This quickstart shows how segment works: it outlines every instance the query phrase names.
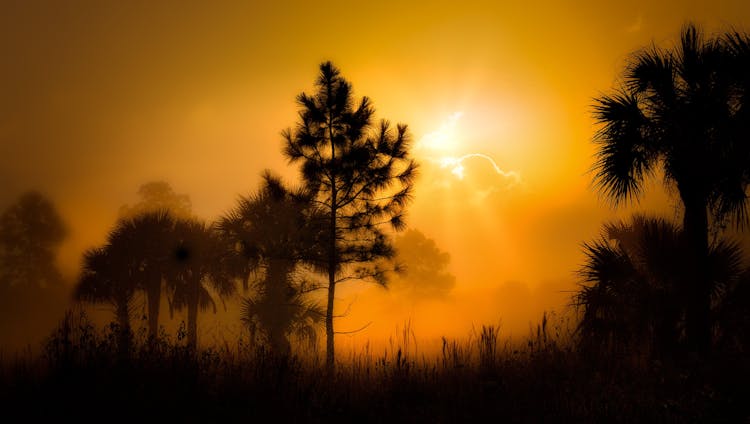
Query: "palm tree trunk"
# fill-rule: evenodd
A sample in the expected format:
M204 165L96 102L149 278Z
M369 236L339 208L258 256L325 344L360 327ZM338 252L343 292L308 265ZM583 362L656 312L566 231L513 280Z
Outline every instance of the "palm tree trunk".
M118 299L117 303L115 306L115 311L118 327L118 333L117 337L118 341L118 352L121 358L129 356L131 345L131 334L129 310L129 302L125 299Z
M153 340L157 338L158 334L158 322L160 306L161 284L161 276L155 276L155 278L151 278L148 284L147 289L148 312L148 316L149 338Z
M191 281L190 284L188 296L188 314L187 318L188 322L187 335L188 347L194 350L197 346L197 320L199 301L199 281Z
M119 328L122 333L130 333L130 326L128 308L128 304L119 303L116 307L116 317Z
M683 225L686 237L690 247L691 256L689 265L692 269L693 280L689 282L687 313L687 337L690 348L700 355L706 355L710 352L711 344L710 302L710 283L708 279L707 263L708 259L708 219L706 201L699 196L692 196L683 198L685 210Z
M268 303L274 306L275 313L270 316L266 325L271 350L274 354L283 355L288 355L290 352L290 344L286 334L289 327L290 317L288 316L289 306L289 298L288 294L289 284L287 279L291 268L289 264L289 260L283 259L271 259L269 263L266 279L265 289Z

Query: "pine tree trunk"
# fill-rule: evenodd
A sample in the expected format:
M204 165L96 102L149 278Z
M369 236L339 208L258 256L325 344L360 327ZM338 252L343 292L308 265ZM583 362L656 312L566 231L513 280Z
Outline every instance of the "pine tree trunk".
M328 369L333 370L335 358L334 347L334 332L333 317L335 292L336 250L336 233L335 228L336 222L335 209L333 209L331 219L331 239L329 247L328 280L329 278L326 314L326 364Z
M708 258L708 220L706 202L699 195L682 199L685 209L683 225L691 256L689 264L694 278L689 282L687 313L687 336L690 349L701 355L706 355L710 352L712 339L711 333L710 310L710 284L707 266Z
M326 364L328 369L333 369L335 357L334 350L334 338L333 315L334 306L335 284L335 264L332 262L329 266L329 279L328 294L326 314Z
M326 364L329 372L333 370L335 362L334 343L334 326L333 319L335 288L336 283L335 276L337 265L336 244L337 227L337 186L336 188L335 170L331 170L331 195L330 222L329 237L330 235L329 249L328 278L329 276L327 307L326 312ZM331 145L331 157L333 161L336 157L336 152L332 127L332 123L329 119L328 127L329 135L329 141Z

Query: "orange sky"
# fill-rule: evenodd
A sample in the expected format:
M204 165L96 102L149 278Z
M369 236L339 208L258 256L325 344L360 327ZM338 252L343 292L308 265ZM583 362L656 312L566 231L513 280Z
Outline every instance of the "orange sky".
M138 185L151 180L167 180L177 192L190 194L196 214L210 220L232 206L236 196L256 189L262 169L269 168L295 182L296 170L287 166L282 156L280 131L296 123L295 95L311 90L319 62L332 59L354 86L356 95L372 97L379 117L409 124L417 146L413 152L424 166L408 221L452 255L451 269L458 281L450 301L408 306L371 286L342 293L342 305L356 296L352 314L339 325L352 328L374 320L366 336L386 335L408 315L425 334L462 333L473 324L502 321L507 329L520 333L541 310L562 306L565 291L574 287L581 242L595 237L603 221L615 216L590 187L593 144L592 98L611 89L631 52L652 42L670 44L686 21L693 20L711 33L750 24L750 3L745 1L511 2L484 2L259 2L212 2L210 7L182 1L0 2L0 207L5 207L25 189L36 188L52 197L70 226L71 236L60 259L68 275L75 275L82 250L101 242L122 204L136 202ZM497 173L488 159L475 156L464 160L462 180L439 161L475 153L487 154L507 176ZM647 201L674 218L677 214L658 187Z

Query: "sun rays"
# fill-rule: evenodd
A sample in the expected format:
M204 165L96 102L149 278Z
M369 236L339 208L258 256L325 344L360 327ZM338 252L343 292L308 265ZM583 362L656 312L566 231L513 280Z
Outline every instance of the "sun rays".
M416 145L416 150L429 162L437 165L441 169L446 169L459 180L465 180L467 173L468 159L479 159L486 168L489 164L489 169L502 180L502 185L513 186L521 183L521 176L519 172L514 170L506 170L500 167L495 159L491 156L481 152L471 151L461 137L459 130L459 122L465 113L459 111L453 113L442 123L438 129L424 135Z

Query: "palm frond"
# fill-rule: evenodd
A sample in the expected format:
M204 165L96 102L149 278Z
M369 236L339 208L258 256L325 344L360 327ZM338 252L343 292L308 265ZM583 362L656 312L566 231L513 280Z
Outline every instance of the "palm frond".
M603 127L596 133L595 140L599 147L593 170L595 183L600 192L617 204L624 201L638 198L641 194L644 180L652 170L656 156L646 134L649 122L640 107L638 96L630 93L621 93L610 96L606 96L596 99L595 118Z

